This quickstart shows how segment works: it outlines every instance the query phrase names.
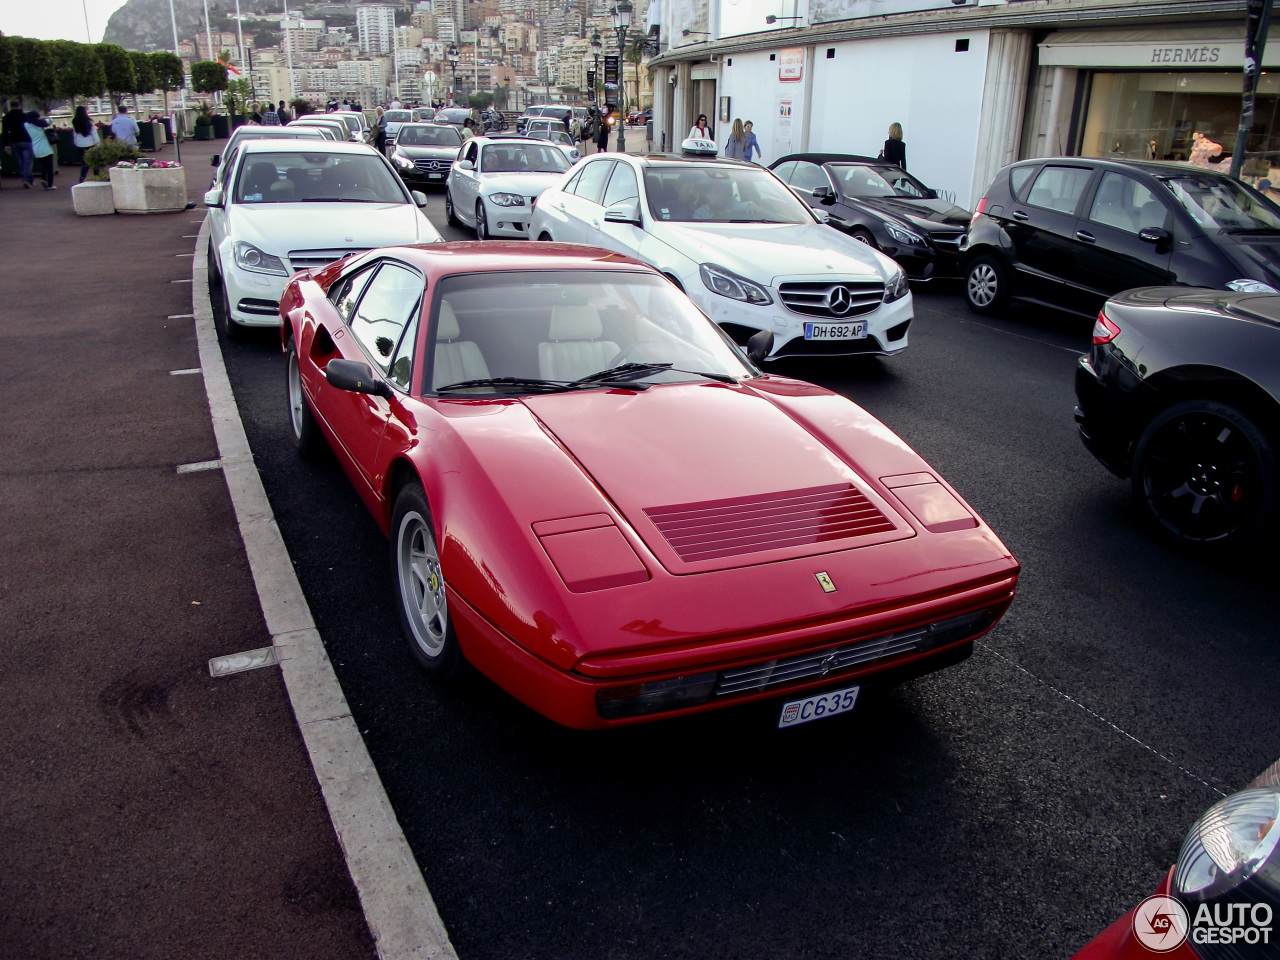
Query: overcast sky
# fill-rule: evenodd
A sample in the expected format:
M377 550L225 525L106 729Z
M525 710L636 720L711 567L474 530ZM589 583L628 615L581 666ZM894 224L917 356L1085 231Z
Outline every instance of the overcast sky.
M0 31L7 35L17 35L46 39L66 39L81 42L101 42L109 16L124 4L125 0L0 0ZM88 33L86 33L86 10L88 21Z

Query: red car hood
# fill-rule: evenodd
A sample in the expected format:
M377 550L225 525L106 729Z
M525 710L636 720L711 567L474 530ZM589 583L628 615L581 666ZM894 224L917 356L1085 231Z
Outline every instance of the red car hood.
M523 401L607 495L667 570L674 574L700 573L814 555L912 537L916 532L869 483L798 421L748 386L706 383L659 385L641 393L621 390L575 392L532 397Z

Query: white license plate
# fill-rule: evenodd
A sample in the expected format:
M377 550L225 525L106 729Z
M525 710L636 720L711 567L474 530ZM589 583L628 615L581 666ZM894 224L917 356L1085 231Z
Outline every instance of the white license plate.
M867 325L865 321L848 323L825 323L805 322L804 327L804 339L809 340L837 340L866 338Z
M784 704L778 724L779 729L787 728L847 712L854 708L860 689L859 685L839 690L827 692Z
M434 179L439 179L443 177L443 174L439 173L428 173L429 178Z

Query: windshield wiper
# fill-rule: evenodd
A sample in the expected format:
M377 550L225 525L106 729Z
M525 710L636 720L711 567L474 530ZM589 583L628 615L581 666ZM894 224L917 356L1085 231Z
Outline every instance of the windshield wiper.
M684 373L724 383L736 383L735 379L730 375L677 368L670 362L630 362L598 372L571 382L575 385L585 386L595 384L614 383L620 380L634 380L662 372L673 372Z
M786 224L795 223L792 221L782 221L760 218L753 218L751 219L733 219L726 221L730 223L749 223L772 224Z
M435 388L437 393L481 387L509 388L542 392L552 392L573 389L571 382L519 377L498 377L496 378L483 378L460 381Z
M362 199L337 197L333 198L324 198L311 197L304 198L299 202L345 202L372 203L387 202L383 201Z

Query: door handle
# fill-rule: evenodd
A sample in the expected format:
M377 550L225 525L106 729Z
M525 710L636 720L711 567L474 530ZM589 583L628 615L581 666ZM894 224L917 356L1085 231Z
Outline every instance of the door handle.
M555 205L557 209L563 212L565 210L565 206L564 203L557 203Z
M593 228L600 230L600 220L593 220L592 223Z
M1014 219L1023 222L1028 221L1029 215L1022 211L1013 211L1011 215Z
M1076 236L1078 239L1087 243L1092 243L1096 242L1094 236L1086 231L1082 230L1076 230Z

